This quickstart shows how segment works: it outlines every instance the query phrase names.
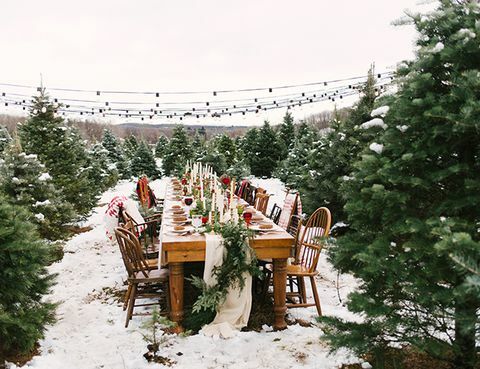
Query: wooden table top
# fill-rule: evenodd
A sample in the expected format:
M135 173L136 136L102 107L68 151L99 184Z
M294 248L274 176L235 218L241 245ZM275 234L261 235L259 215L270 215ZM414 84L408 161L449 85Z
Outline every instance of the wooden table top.
M183 207L181 201L176 201L171 198L169 189L167 189L167 193L165 197L164 206L164 214L162 222L161 236L162 250L168 252L168 251L195 250L204 250L206 245L205 236L200 234L194 234L182 235L173 233L172 230L171 216L168 211L175 205L179 205ZM254 237L251 241L251 247L255 249L270 248L289 248L293 245L294 238L282 228L272 223L273 227L272 231L258 233L256 232Z

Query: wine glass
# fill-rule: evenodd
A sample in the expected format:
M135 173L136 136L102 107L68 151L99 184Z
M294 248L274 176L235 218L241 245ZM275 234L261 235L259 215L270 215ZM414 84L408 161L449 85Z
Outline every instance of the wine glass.
M192 224L195 229L195 233L199 234L198 229L202 224L202 215L196 214L197 215L193 215L192 220Z
M243 215L243 217L248 227L249 224L250 225L252 217L252 213L250 212L244 212Z

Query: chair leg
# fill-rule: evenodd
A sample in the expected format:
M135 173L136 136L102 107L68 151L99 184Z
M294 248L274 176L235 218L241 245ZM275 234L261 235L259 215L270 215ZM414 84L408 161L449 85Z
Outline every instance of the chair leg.
M301 297L301 302L303 303L307 303L307 298L305 282L304 277L297 277L298 279L299 290Z
M127 308L131 292L132 287L130 283L129 282L128 286L124 299L123 311L125 311Z
M127 328L132 317L134 308L137 290L137 284L135 283L133 283L130 295L127 312L126 320L125 324L125 328Z
M315 279L312 275L310 278L310 279L312 287L315 303L317 310L319 316L322 316L320 301L317 290L316 286Z

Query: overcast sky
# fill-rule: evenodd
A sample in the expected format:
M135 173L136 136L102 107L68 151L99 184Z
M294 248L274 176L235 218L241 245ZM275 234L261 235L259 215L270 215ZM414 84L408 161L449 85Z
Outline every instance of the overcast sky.
M338 0L334 1L320 0L247 0L237 1L217 0L189 1L131 0L87 0L77 1L55 0L32 1L18 0L2 0L0 20L0 82L38 85L41 72L46 87L66 87L97 90L212 90L255 87L328 80L366 74L371 62L375 62L377 72L391 70L397 62L412 56L415 33L412 27L395 27L390 23L403 15L405 9L418 9L417 0ZM320 103L294 112L298 119L313 112L333 108L332 103ZM274 122L285 110L276 113L270 112L243 120L235 118L238 123L260 123L265 117Z

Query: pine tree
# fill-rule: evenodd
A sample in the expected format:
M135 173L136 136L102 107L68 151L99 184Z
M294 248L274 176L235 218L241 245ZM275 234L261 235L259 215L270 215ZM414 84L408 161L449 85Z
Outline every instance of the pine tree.
M376 360L375 367L382 367L386 345L408 344L443 360L453 359L453 368L473 369L477 364L476 339L480 301L479 290L468 283L476 275L456 262L451 255L458 255L477 264L480 259L480 235L478 228L480 201L480 81L479 77L480 63L480 11L478 3L441 0L438 9L427 16L415 15L413 21L419 33L417 58L398 68L398 91L390 103L390 109L385 118L386 131L377 141L363 152L361 160L356 163L352 179L345 184L346 208L352 230L338 240L338 245L333 248L333 262L341 271L353 273L360 281L359 289L349 297L348 309L363 315L363 323L346 322L328 317L325 329L334 347L347 346L359 353L374 352Z
M198 161L202 161L205 156L206 154L207 156L207 144L204 138L197 131L194 136L193 139L191 146L193 151L193 155L194 159Z
M232 138L225 134L218 136L215 141L215 145L219 153L223 154L225 158L227 167L231 167L235 163L237 155L237 149L235 143Z
M21 207L10 205L3 195L0 195L0 245L1 250L0 257L0 360L6 356L31 351L38 340L42 338L46 325L54 322L55 304L45 301L44 297L49 291L53 283L53 275L48 275L46 267L49 263L51 250L46 243L40 241L33 224L29 222L30 215Z
M288 187L298 189L303 184L303 180L305 173L309 172L308 161L309 156L315 148L315 144L318 139L316 131L303 121L299 124L298 134L292 144L291 144L285 159L280 164L276 171L276 175Z
M283 119L283 122L280 127L278 132L279 140L279 144L282 150L281 157L285 158L288 154L288 150L292 147L295 140L295 129L293 117L291 113L287 111Z
M39 162L36 155L32 154L28 155L22 151L18 141L7 149L5 153L5 160L0 166L0 191L6 195L7 201L13 204L26 207L31 213L31 221L37 225L40 235L44 238L53 240L65 237L68 233L65 228L65 225L73 220L75 215L72 206L66 202L62 193L55 188L51 177L43 164Z
M155 158L150 148L146 142L141 141L136 150L135 155L132 159L130 172L135 176L140 177L141 175L145 175L152 179L157 179L160 173L156 165Z
M169 141L168 140L166 136L161 135L158 139L156 144L155 151L155 156L158 158L162 158L164 155Z
M186 133L184 127L178 124L173 130L173 134L167 147L164 156L162 165L165 176L178 175L184 170L187 160L193 160L193 151Z
M124 152L122 146L116 137L109 129L105 129L102 141L102 145L108 152L108 157L111 163L115 165L120 177L125 179L129 177L129 164Z
M70 127L66 127L62 118L54 115L58 107L49 101L48 95L42 90L39 95L34 97L29 119L21 126L19 131L22 146L27 154L37 154L39 159L46 167L52 177L55 187L61 191L67 201L73 204L75 211L82 216L86 215L96 203L99 190L89 179L86 148L85 144L76 130Z
M213 169L219 176L226 173L228 167L225 155L218 150L213 142L211 142L206 149L205 154L199 160L204 164L210 165Z
M113 186L117 183L119 177L119 173L115 162L112 162L111 156L109 154L110 152L100 143L95 143L88 152L88 170L90 181L91 183L95 183L100 190L102 192Z
M4 151L8 146L10 143L12 139L6 127L0 126L0 157Z
M136 138L133 134L131 134L124 140L123 147L124 152L128 160L132 160L135 155L136 151L138 147L138 142Z
M265 121L263 126L258 131L258 135L256 141L255 141L251 152L246 153L246 155L249 159L252 174L256 176L265 176L270 177L276 167L281 156L281 149L278 143L276 134L267 121Z
M367 129L360 128L362 124L371 120L371 114L376 99L375 86L376 81L371 69L368 74L368 78L362 89L360 99L349 113L347 120L339 120L335 113L329 130L315 145L308 158L308 162L303 173L302 178L295 181L300 184L300 191L304 199L305 210L309 215L319 207L324 206L329 208L336 222L346 220L344 210L345 201L339 190L342 181L349 180L353 168L353 164L360 152L383 129L377 126ZM301 174L294 172L297 176ZM299 131L299 136L303 135Z

